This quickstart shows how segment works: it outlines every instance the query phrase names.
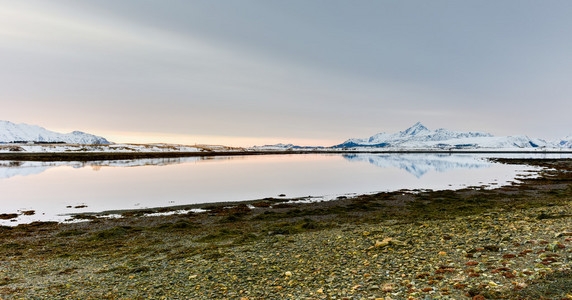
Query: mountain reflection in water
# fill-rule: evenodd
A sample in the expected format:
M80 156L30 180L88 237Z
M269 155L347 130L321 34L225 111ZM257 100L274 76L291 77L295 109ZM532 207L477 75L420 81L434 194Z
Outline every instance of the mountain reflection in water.
M418 178L420 178L430 171L445 172L454 169L477 169L490 167L493 163L484 159L479 159L472 155L428 154L349 154L342 156L346 159L353 162L367 162L381 168L387 168L392 167L402 169L408 172Z
M493 163L484 159L483 155L405 154L304 154L278 155L202 157L74 162L30 162L0 161L0 189L3 195L0 200L0 213L18 214L16 219L0 220L0 225L9 225L39 221L64 221L72 214L111 210L134 209L260 199L285 195L289 198L304 198L313 201L327 201L342 196L402 190L431 189L436 190L465 188L469 186L489 187L509 184L526 172L536 170L528 166ZM35 215L25 215L19 212L35 210Z
M51 162L25 161L0 161L0 179L10 178L16 176L26 176L39 174L51 168L67 166L74 168L92 167L94 171L98 171L101 167L129 167L152 166L162 166L178 164L189 162L203 161L217 159L225 159L222 157L188 157L184 158L161 158L143 159L121 160L114 160L92 161L83 162L75 161L66 162L56 161Z

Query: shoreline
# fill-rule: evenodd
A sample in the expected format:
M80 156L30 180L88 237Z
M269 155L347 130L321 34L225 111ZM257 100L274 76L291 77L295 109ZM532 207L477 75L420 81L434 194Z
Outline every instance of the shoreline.
M501 150L381 150L377 151L369 150L310 150L256 151L212 151L190 152L161 151L157 152L30 152L26 153L14 152L15 153L6 152L0 153L0 161L4 160L25 161L87 161L110 160L135 159L162 158L197 157L232 156L273 155L287 155L292 154L296 155L311 154L534 154L538 155L549 154L572 154L572 150L523 151Z
M32 297L47 298L172 298L219 299L310 298L361 299L371 297L398 299L422 299L426 297L448 299L500 299L568 298L572 284L572 171L572 159L494 159L502 163L530 164L546 168L539 178L526 178L520 183L489 190L475 188L450 191L390 192L315 203L272 203L271 198L253 201L254 210L244 203L213 205L206 212L164 216L146 216L134 213L119 219L95 219L85 222L66 224L43 222L0 228L0 295L7 299Z

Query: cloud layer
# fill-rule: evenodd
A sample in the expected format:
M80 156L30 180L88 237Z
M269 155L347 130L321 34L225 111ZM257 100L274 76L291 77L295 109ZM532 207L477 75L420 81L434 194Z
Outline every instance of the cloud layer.
M524 134L547 138L557 138L571 133L572 59L572 41L570 37L572 5L569 1L550 1L550 5L533 1L433 1L393 2L363 1L358 4L341 1L158 1L4 1L0 0L0 100L3 107L0 119L39 124L52 129L77 129L95 132L161 132L175 135L268 138L338 141L354 136L365 136L381 131L397 131L419 120L431 127L486 131L499 135Z

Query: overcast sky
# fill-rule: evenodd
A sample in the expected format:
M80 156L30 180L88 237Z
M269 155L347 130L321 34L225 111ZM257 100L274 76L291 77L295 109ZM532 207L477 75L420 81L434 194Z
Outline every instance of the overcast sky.
M57 131L80 130L104 136L116 142L214 143L246 146L282 142L310 145L331 145L352 137L365 137L380 132L398 132L419 121L431 129L442 128L491 132L496 135L526 134L533 137L556 139L572 133L572 1L455 1L409 1L261 0L257 1L123 0L41 0L0 0L0 119L20 123L36 124Z

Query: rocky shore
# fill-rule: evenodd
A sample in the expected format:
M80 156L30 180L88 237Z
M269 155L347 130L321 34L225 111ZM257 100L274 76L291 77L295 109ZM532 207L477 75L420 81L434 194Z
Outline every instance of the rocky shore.
M402 191L310 204L285 203L268 199L252 202L253 208L243 204L209 207L207 212L165 216L145 216L132 211L119 219L95 219L74 224L36 223L14 227L0 227L0 298L5 299L272 299L572 299L572 160L514 160L504 159L505 163L535 164L546 168L539 178L529 178L518 184L492 190L473 188L456 191Z

